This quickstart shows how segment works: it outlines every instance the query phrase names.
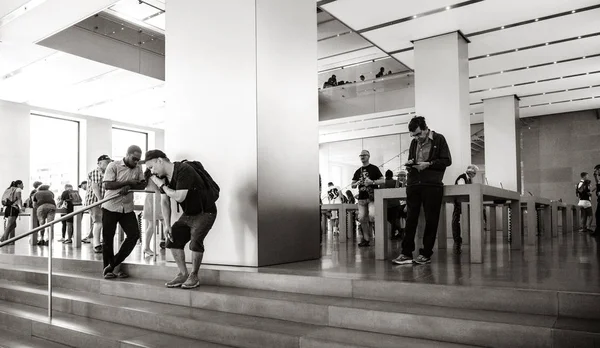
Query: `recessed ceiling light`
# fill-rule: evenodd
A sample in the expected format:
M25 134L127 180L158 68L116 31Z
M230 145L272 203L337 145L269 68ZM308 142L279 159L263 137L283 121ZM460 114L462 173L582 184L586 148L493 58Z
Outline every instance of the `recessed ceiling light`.
M490 54L487 54L487 57L490 57Z
M503 27L502 25L501 29L505 29L504 25Z
M561 79L563 79L562 75L560 78Z
M566 89L565 92L570 90L568 89Z
M491 88L487 89L490 91L493 89Z
M520 50L518 49L518 48L514 50L516 51Z
M557 64L556 60L553 64Z
M589 88L592 88L592 86L589 86Z
M582 59L585 59L586 57L587 56L583 56Z
M570 13L575 13L577 11L575 10L574 10Z
M500 71L500 74L504 73L502 72L504 71Z
M450 10L450 6L448 6L447 5L446 10Z
M417 15L415 15L414 14L413 19L416 19L417 17Z
M536 22L540 20L536 18L535 21Z
M581 39L581 36L578 36L578 39Z
M542 94L545 95L547 93L545 92Z
M589 75L589 72L586 72L586 75Z
M546 46L550 44L548 42L544 44L546 45Z

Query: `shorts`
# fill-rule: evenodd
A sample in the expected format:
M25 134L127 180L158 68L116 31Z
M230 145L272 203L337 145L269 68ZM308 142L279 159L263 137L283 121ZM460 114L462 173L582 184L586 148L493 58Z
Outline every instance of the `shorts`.
M337 210L332 210L331 213L331 215L330 219L337 219L340 217L338 216L339 214Z
M102 223L102 210L101 206L96 206L90 209L89 208L89 213L92 220L92 223Z
M367 199L361 199L359 200L358 201L358 220L362 223L370 222L374 222L375 219L374 202Z
M38 220L41 225L45 221L49 222L54 221L55 217L56 209L56 205L48 203L46 203L39 206L36 211Z
M175 222L171 228L172 242L167 238L166 248L173 249L183 249L189 240L190 244L189 249L196 252L204 252L204 247L203 243L206 236L212 227L216 219L217 213L199 213L201 214L191 216L183 214L176 223Z

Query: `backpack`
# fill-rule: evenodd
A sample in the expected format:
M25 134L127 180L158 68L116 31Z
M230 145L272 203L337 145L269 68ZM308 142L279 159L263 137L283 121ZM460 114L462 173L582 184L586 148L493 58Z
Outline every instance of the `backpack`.
M78 191L74 190L70 190L69 193L69 197L71 201L72 205L76 206L78 205L82 205L82 199Z
M16 191L17 187L8 187L4 192L2 196L1 202L3 206L9 207L13 206L17 199L15 196Z
M214 203L218 200L220 192L220 188L216 182L212 178L199 161L194 161L182 160L181 163L186 163L192 167L201 178L204 185L205 186L198 189L204 191L204 195L205 203L209 204Z

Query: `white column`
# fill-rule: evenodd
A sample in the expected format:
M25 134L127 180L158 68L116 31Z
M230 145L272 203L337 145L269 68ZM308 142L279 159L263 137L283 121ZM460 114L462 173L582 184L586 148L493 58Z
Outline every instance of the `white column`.
M166 43L166 105L168 117L165 126L166 153L172 160L193 159L201 161L221 187L221 196L218 202L219 215L213 228L205 240L206 249L204 263L256 266L320 258L319 237L318 177L318 109L316 55L316 14L314 2L291 0L239 0L197 1L169 0L166 21L169 38Z
M444 180L444 184L453 184L457 176L464 171L471 160L470 140L469 91L468 42L460 32L453 32L446 34L414 42L415 54L415 106L417 115L425 117L429 128L444 135L450 148L453 163L451 167L447 168Z
M515 95L506 96L484 100L484 129L485 143L486 177L489 185L503 188L519 192L521 192L520 136L519 123L519 108L518 104L519 100Z
M0 137L4 146L0 146L0 161L3 165L0 171L0 186L2 193L9 186L12 181L19 180L23 181L25 189L23 192L23 201L27 198L31 186L29 182L30 174L30 108L28 105L15 103L4 101L0 101Z

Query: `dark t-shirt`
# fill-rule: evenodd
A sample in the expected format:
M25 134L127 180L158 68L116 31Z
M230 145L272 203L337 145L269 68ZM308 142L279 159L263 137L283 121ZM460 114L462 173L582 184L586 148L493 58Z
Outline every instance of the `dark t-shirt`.
M66 209L67 213L70 213L74 211L72 200L70 194L71 193L67 190L61 194L61 201L63 201L67 203L66 205Z
M178 162L174 162L174 171L172 180L168 183L168 187L174 190L183 190L187 188L188 192L185 199L181 204L183 211L186 215L196 215L202 213L217 213L216 206L214 202L203 208L203 201L200 188L203 187L202 179L194 169L189 164Z
M364 181L368 178L373 181L380 179L383 175L377 166L370 164L368 166L359 168L354 174L352 181L358 181L359 185L358 187L359 191L358 199L369 199L370 201L374 201L374 190L376 185L365 186Z

